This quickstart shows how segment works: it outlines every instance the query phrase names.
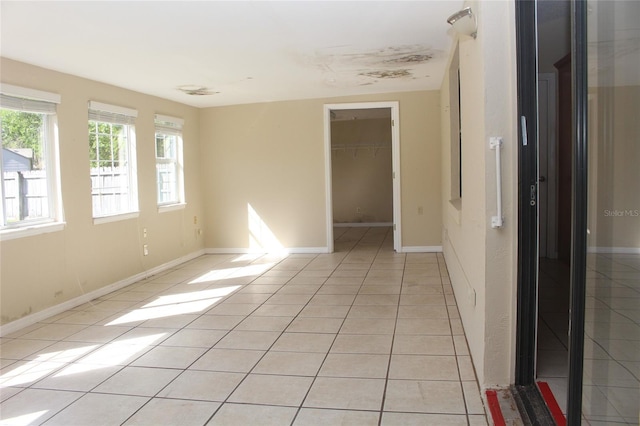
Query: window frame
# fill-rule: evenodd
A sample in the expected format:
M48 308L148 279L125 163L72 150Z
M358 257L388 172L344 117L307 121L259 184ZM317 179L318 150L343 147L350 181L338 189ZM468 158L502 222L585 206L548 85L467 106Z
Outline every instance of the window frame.
M461 99L461 76L459 54L459 44L456 44L451 62L449 68L449 86L450 108L449 114L450 118L450 152L451 156L450 179L450 203L459 210L462 205L463 183L462 153L463 147L462 134Z
M89 101L88 108L88 122L105 123L112 125L122 125L126 134L127 164L128 184L128 200L129 208L125 211L109 212L107 213L100 211L96 214L93 202L93 196L94 189L102 187L94 187L92 181L91 186L91 199L93 224L99 224L139 217L139 197L137 171L137 156L135 122L137 115L137 110L129 108L93 101ZM91 159L89 159L89 165L91 171Z
M25 106L13 105L9 108L2 105L2 109L40 114L44 114L44 120L42 132L42 146L46 177L48 217L29 219L10 224L5 223L6 205L4 195L4 172L2 166L2 152L0 151L0 201L0 240L7 240L63 230L65 225L62 206L60 169L59 158L59 142L57 112L57 107L61 102L61 95L54 93L2 83L0 83L0 93L5 96L22 100ZM41 103L54 111L40 111L33 107L34 103Z
M183 131L184 119L160 114L156 114L154 118L155 131L154 136L154 153L156 165L156 195L158 211L161 212L170 211L182 208L186 205L184 187L183 145ZM161 183L159 179L158 168L158 164L174 164L175 176L175 189L176 198L166 202L160 202ZM159 134L166 136L176 136L175 153L175 158L168 159L164 158L158 158L157 153L157 138Z

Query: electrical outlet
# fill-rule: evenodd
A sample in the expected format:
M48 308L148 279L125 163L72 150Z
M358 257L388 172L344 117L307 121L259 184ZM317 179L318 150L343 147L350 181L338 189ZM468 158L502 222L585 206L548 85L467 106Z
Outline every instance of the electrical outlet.
M359 207L356 208L356 213L361 213L361 208Z
M147 238L147 228L143 228L143 238Z
M145 244L143 246L143 254L144 256L148 256L149 254L148 246L149 245Z
M193 218L193 223L194 225L198 223L198 218L199 217L195 216Z
M418 206L418 215L423 215L423 208L422 206Z

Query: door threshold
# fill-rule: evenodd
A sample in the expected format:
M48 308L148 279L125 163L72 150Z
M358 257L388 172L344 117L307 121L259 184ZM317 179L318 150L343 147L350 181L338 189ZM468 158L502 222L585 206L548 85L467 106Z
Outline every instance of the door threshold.
M536 384L526 386L518 385L511 386L511 392L520 413L524 425L531 426L555 426L556 423L541 393Z

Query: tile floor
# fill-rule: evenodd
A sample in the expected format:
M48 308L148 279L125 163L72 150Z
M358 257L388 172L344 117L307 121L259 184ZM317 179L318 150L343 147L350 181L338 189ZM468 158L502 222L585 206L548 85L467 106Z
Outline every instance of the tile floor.
M640 420L640 256L633 254L589 254L588 260L585 332L585 347L583 389L583 423L594 426L614 424L638 426ZM568 351L569 267L557 261L541 259L540 292L540 322L538 354L538 378L549 383L560 406L564 411L566 406L568 367Z
M396 254L392 249L392 235L389 228L336 228L336 253L325 255L206 255L0 339L0 424L93 425L404 425L487 425L487 420L443 257L439 254Z

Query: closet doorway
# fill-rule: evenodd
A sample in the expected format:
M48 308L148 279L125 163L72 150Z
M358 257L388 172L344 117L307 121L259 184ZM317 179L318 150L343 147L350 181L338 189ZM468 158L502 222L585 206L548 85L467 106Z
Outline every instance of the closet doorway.
M356 226L392 226L394 247L395 252L401 252L399 130L399 109L398 102L371 102L369 103L330 104L324 105L325 175L327 246L329 252L333 252L333 225ZM390 167L375 168L377 163L384 163L384 158L390 157ZM360 169L359 173L349 167L349 162ZM363 179L359 184L355 179L358 174Z

